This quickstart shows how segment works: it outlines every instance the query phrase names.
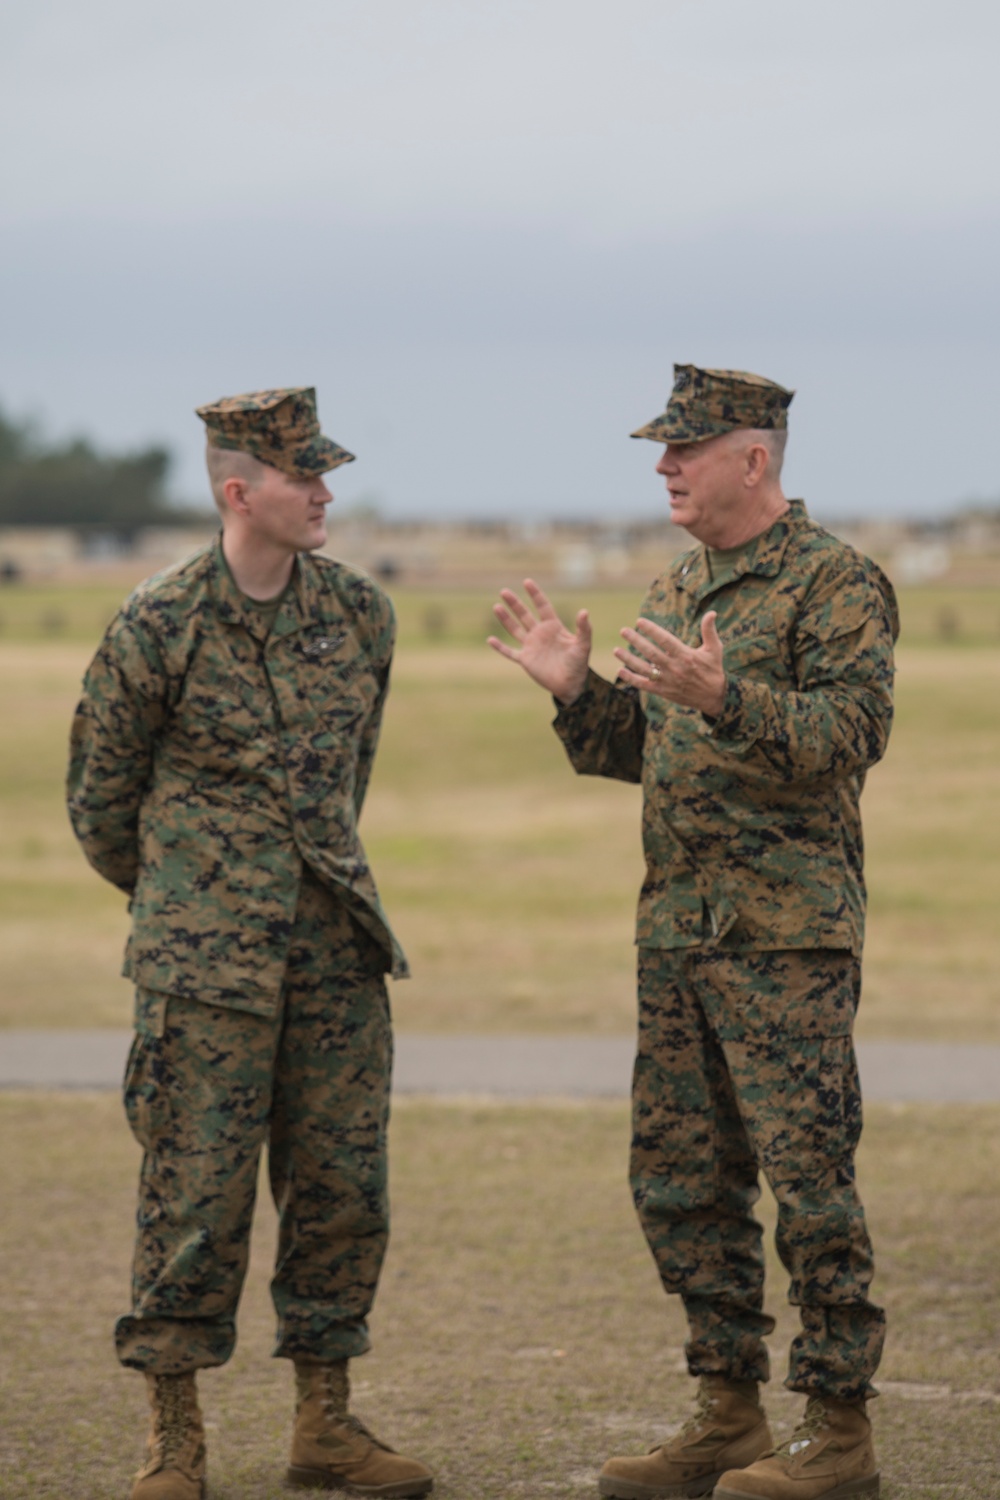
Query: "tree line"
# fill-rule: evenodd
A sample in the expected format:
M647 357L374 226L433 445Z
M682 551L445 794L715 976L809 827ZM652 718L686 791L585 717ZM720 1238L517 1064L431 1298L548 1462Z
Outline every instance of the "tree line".
M56 526L111 530L125 537L144 526L177 524L190 518L190 514L170 503L164 492L171 459L169 451L156 445L125 454L99 451L85 436L59 443L47 442L33 422L14 420L0 411L0 525Z

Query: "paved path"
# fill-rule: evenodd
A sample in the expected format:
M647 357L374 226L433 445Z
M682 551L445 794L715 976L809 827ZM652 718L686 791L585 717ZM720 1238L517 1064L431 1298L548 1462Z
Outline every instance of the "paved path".
M587 1097L624 1098L628 1095L634 1042L629 1036L473 1036L398 1034L394 1090L399 1094L425 1094L445 1097L488 1096L504 1098ZM978 1103L1000 1102L1000 1045L876 1041L858 1043L864 1096L873 1102ZM82 1031L0 1031L0 1088L118 1089L130 1039L128 1031L103 1029Z

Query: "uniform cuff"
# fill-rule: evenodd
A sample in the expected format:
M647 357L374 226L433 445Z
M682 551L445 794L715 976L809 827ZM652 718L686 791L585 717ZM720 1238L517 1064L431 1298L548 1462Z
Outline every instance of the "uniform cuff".
M555 725L571 724L575 718L593 709L600 686L611 687L601 676L589 667L583 691L571 704L565 704L553 696L553 704L556 710Z
M727 675L725 693L722 710L715 719L703 716L703 732L720 743L720 747L733 750L749 748L760 738L764 730L769 692L766 686L738 676Z

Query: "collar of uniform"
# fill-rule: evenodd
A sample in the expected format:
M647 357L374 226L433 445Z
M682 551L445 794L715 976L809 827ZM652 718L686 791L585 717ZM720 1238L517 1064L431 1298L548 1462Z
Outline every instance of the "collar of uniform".
M318 592L316 585L316 570L309 553L297 553L292 577L283 599L282 606L272 626L270 634L271 639L291 635L316 622L320 617Z
M784 554L794 529L808 518L804 502L798 499L788 501L789 507L767 531L748 541L743 557L736 562L724 581L729 582L748 574L766 577L775 577L780 570ZM677 588L699 596L710 594L718 586L710 575L705 547L700 546L684 559L675 580Z
M258 640L262 633L261 617L248 603L234 581L222 551L222 535L220 531L214 546L213 553L215 566L214 591L216 612L223 623L242 626ZM268 633L268 639L292 634L303 628L312 619L315 588L300 555L296 556L292 577L283 597L281 607Z

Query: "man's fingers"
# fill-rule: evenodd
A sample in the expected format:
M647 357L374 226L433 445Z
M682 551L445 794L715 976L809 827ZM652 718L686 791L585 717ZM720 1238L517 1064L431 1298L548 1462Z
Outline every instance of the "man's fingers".
M501 597L508 609L517 619L525 630L530 629L536 622L535 617L515 592L508 589L501 589ZM496 605L494 612L501 607Z
M523 580L525 589L535 603L549 605L550 603L548 597L534 579L527 578Z
M533 579L524 579L524 586L535 605L540 617L549 618L557 618L555 609L548 597Z
M666 664L666 654L657 646L636 631L624 626L620 632L623 638L628 641L631 648L637 654L653 664L662 666Z
M701 625L702 643L705 648L715 654L722 655L722 643L716 627L717 612L711 610L702 618Z
M519 658L519 653L496 637L491 636L487 638L487 644L498 653L508 659L517 662Z
M627 684L642 690L649 690L651 681L649 675L636 672L623 664L619 668L618 677Z
M661 668L647 658L634 655L623 648L615 648L613 654L620 663L634 673L640 675L643 685L663 675Z
M543 590L531 579L526 579L523 584L538 614L533 612L512 589L500 589L501 602L493 605L493 613L508 632L520 643L526 645L540 642L557 651L575 650L572 632L565 626ZM582 608L576 616L576 635L578 644L589 655L592 642L592 629L588 610Z
M494 604L493 611L495 617L514 638L520 640L522 636L522 630L518 623L508 609L502 604Z
M641 616L636 622L636 631L644 636L661 648L667 648L684 645L670 631Z

